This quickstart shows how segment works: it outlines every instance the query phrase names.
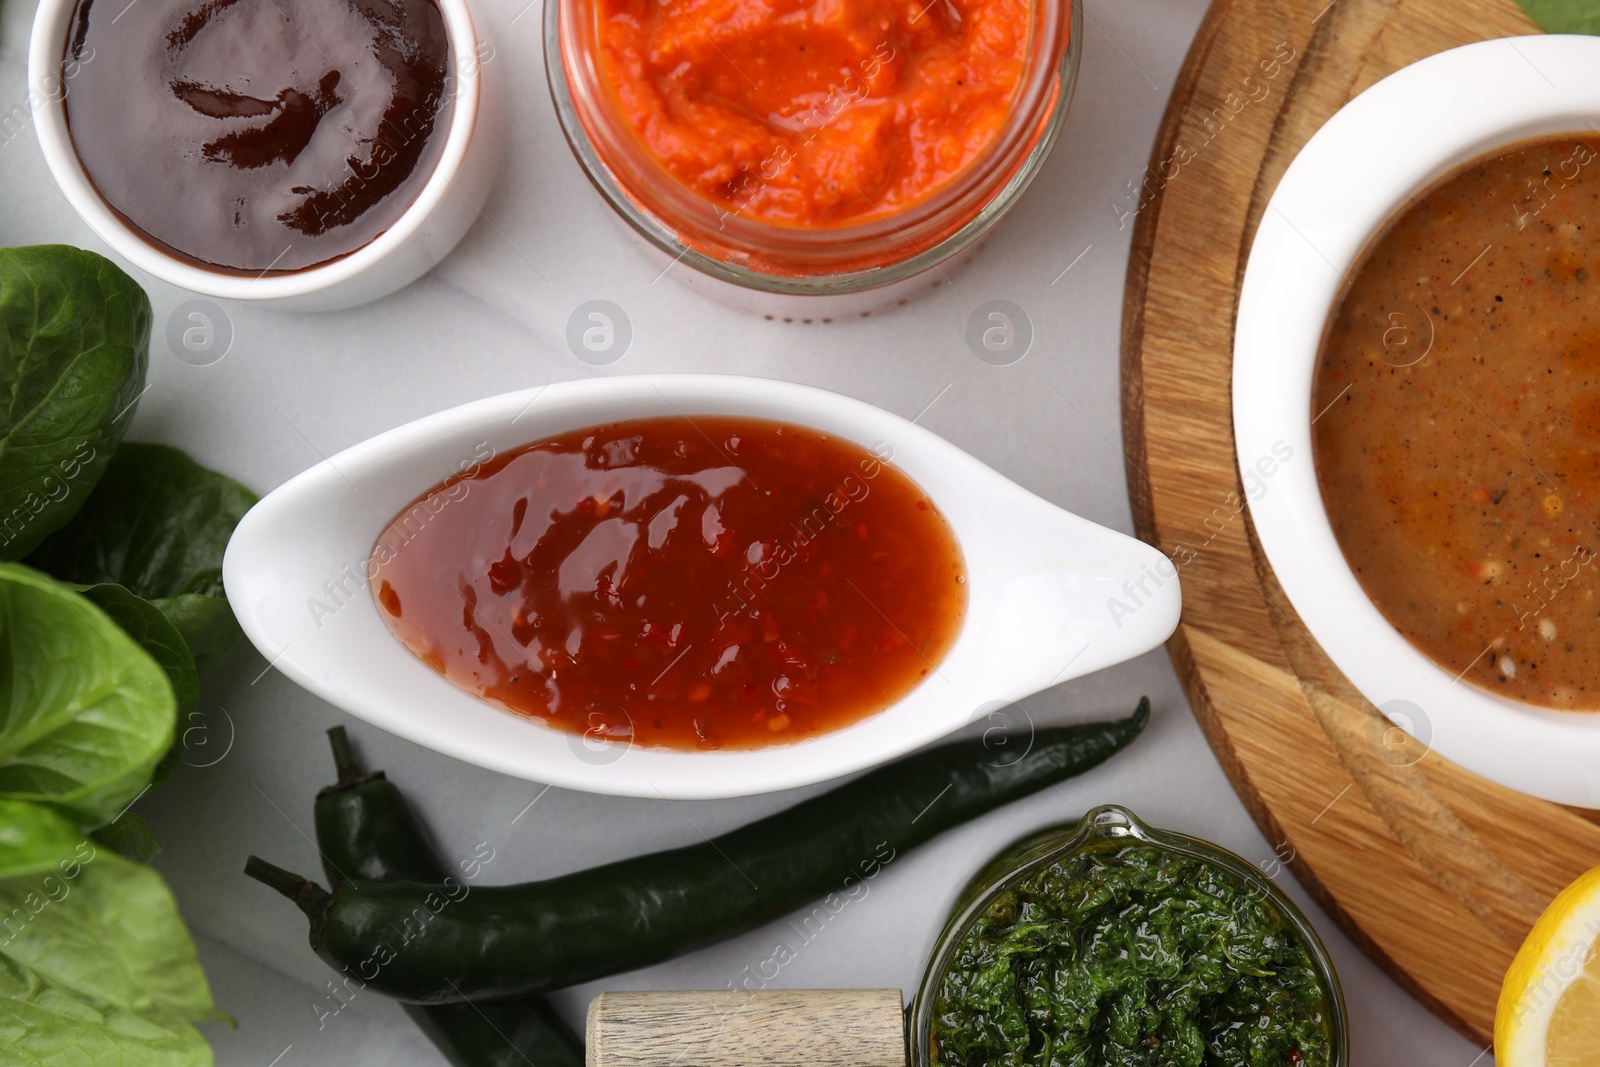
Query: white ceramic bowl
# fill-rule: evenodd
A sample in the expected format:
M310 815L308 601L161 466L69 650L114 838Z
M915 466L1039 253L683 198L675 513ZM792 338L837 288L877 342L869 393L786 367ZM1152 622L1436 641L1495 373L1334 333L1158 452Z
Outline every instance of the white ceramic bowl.
M1500 784L1555 802L1600 808L1600 714L1560 712L1520 703L1481 690L1431 662L1386 621L1363 592L1335 540L1320 494L1311 452L1312 384L1324 331L1347 274L1385 224L1415 198L1458 167L1516 142L1543 135L1600 130L1600 37L1538 36L1494 40L1450 50L1411 65L1376 84L1341 109L1304 147L1275 190L1254 241L1240 296L1234 347L1233 395L1235 444L1242 471L1285 446L1292 455L1248 503L1263 549L1290 600L1316 640L1362 694L1401 727L1449 760Z
M491 397L397 428L334 456L275 490L245 516L228 547L223 570L228 597L249 639L276 668L319 696L384 729L449 755L508 774L588 791L648 797L705 798L763 793L826 780L908 752L1036 691L1138 655L1163 642L1176 626L1181 602L1176 570L1165 556L1143 543L1063 511L1019 487L928 431L885 411L831 392L769 380L731 376L669 375L584 380ZM759 750L698 753L601 743L515 716L457 688L405 649L381 620L365 580L377 534L410 502L470 462L556 433L615 420L675 414L740 415L814 427L867 447L891 448L890 461L922 487L950 522L965 557L970 602L961 632L937 670L899 703L849 727L792 745Z
M63 80L62 65L66 38L77 0L41 0L32 26L28 68L30 105L41 150L58 188L84 221L117 253L148 274L197 293L219 298L261 302L296 310L328 310L353 306L384 297L419 277L442 259L476 221L497 173L503 140L492 43L480 38L466 0L436 0L446 23L456 95L446 143L433 173L413 203L389 229L355 252L325 265L291 273L253 277L206 270L165 253L123 222L104 202L83 169L70 138L63 101L72 84Z

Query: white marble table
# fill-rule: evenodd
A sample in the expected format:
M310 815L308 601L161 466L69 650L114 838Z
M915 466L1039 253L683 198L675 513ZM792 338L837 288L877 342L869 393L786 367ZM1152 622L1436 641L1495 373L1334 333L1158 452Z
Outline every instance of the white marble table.
M1130 230L1116 206L1143 168L1166 98L1205 6L1201 0L1090 0L1081 82L1063 137L1041 177L980 253L947 287L895 312L831 326L774 323L706 304L664 278L625 241L573 161L556 126L544 81L539 0L476 0L512 100L507 167L480 223L437 271L384 303L321 317L228 306L234 341L225 359L204 368L179 361L165 342L165 323L187 294L145 278L157 312L148 390L131 436L176 445L263 492L335 451L403 421L492 392L591 374L693 370L783 377L848 393L920 421L1040 495L1108 526L1131 528L1118 444L1118 351L1122 290ZM319 867L309 834L311 796L332 777L322 730L349 717L299 690L242 645L208 683L201 699L210 747L177 775L138 806L167 846L157 863L173 884L221 1004L239 1026L209 1028L221 1065L436 1064L442 1062L394 1005L368 993L333 1015L323 985L330 973L306 949L304 921L287 904L239 873L248 851L311 874ZM952 894L993 851L1023 833L1116 800L1154 823L1207 837L1264 864L1274 856L1230 788L1188 711L1165 653L1158 653L1029 699L1025 710L1039 724L1126 713L1141 692L1152 696L1156 718L1137 746L1096 772L979 820L894 863L783 968L778 985L912 988ZM496 850L491 875L502 882L545 876L699 838L791 803L793 794L674 806L555 790L479 770L351 722L363 751L411 793L440 839L466 850L485 840ZM1285 873L1279 878L1306 907L1335 955L1350 1005L1356 1064L1464 1067L1491 1059L1433 1017L1363 957ZM0 132L0 244L66 242L104 250L51 186L31 132ZM611 988L722 988L790 933L781 923L676 961L606 981ZM991 298L1021 305L1036 330L1031 353L1009 368L980 363L963 341L968 315ZM633 344L619 363L599 370L575 358L564 340L568 315L590 298L615 301L632 321ZM0 18L0 111L25 100L24 57L32 7L11 2ZM599 983L557 993L556 1003L576 1026Z

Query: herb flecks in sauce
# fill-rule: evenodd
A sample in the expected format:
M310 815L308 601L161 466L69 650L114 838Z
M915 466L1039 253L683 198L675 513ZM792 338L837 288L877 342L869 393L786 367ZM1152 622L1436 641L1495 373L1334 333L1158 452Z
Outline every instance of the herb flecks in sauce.
M1332 1061L1324 994L1308 951L1296 932L1271 905L1234 875L1201 860L1149 845L1109 844L1083 850L1042 869L997 899L964 936L942 980L933 1018L934 1063L943 1067L1265 1067L1290 1064L1323 1067Z

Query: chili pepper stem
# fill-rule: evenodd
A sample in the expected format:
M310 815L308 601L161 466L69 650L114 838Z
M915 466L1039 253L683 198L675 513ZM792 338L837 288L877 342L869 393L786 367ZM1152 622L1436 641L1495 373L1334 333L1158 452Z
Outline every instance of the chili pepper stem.
M338 786L346 786L353 784L363 773L343 726L337 726L327 731L338 777Z
M338 794L369 781L380 780L386 777L384 771L363 772L344 727L338 726L327 731L338 777L336 782L319 790L318 798Z
M326 912L331 895L315 882L271 864L251 854L247 859L244 874L270 887L295 903L306 916L314 922L318 921Z

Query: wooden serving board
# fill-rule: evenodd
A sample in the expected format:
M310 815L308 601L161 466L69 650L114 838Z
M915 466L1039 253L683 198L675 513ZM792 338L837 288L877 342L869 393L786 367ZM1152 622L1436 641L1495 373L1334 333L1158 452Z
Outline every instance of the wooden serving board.
M1539 32L1512 0L1214 0L1173 92L1141 194L1127 198L1135 229L1124 313L1123 420L1128 479L1139 533L1180 562L1185 608L1169 648L1197 718L1234 786L1279 855L1357 943L1427 1005L1474 1040L1488 1044L1501 978L1526 932L1561 887L1600 861L1600 826L1590 815L1511 792L1453 765L1397 731L1334 668L1297 618L1260 550L1242 500L1231 435L1231 354L1237 297L1253 234L1269 196L1301 146L1345 101L1396 69L1447 48L1482 39Z

